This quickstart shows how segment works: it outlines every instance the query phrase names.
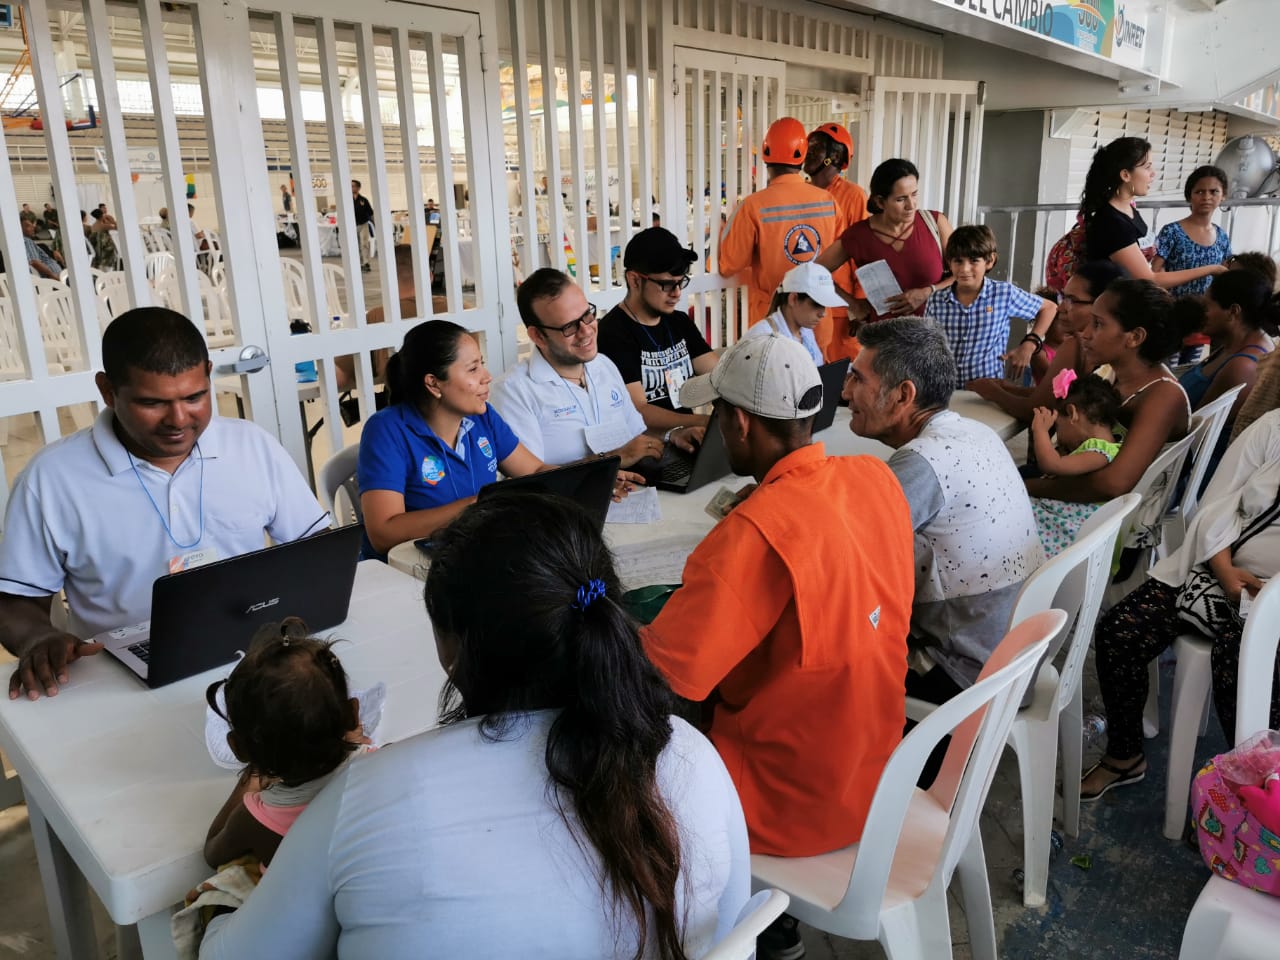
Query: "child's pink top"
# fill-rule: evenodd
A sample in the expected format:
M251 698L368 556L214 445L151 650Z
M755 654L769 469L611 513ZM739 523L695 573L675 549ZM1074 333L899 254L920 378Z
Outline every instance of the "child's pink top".
M1046 343L1043 345L1042 350L1046 359L1046 370L1052 366L1057 350L1057 348ZM1039 384L1044 375L1034 376L1034 383Z
M275 806L264 803L260 793L246 793L243 798L246 808L255 819L268 829L281 836L285 835L307 806L307 802L289 806Z

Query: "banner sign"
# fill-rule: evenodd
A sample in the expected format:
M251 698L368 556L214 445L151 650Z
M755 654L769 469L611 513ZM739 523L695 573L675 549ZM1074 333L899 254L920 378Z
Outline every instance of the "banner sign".
M1145 63L1147 53L1148 13L1143 0L984 0L934 0L939 3L1008 27L1060 41L1088 53L1140 67Z

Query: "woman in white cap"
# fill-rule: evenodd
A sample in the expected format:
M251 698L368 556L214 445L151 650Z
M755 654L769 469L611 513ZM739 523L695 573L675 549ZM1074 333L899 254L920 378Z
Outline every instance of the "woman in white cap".
M825 362L813 331L823 319L827 308L842 307L846 305L835 289L831 272L815 263L811 262L798 265L785 274L771 301L769 316L755 324L746 331L745 337L767 336L773 332L800 342L819 367Z

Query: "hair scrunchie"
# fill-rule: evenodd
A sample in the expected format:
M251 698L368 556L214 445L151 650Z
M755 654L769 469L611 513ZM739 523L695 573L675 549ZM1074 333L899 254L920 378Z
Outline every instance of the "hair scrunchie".
M586 584L579 587L577 591L576 598L571 604L571 608L578 611L585 611L594 601L605 596L606 588L604 581L598 578L594 578Z

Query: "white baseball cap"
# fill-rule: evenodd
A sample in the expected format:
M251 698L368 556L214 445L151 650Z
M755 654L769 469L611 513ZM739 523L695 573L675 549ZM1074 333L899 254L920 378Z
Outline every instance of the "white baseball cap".
M832 308L847 306L846 302L836 291L831 272L816 262L806 262L795 267L785 274L779 288L784 293L799 293L807 296L822 306Z
M800 420L816 414L822 406L820 375L806 348L795 340L772 333L767 336L742 339L726 350L710 373L691 378L684 383L679 396L680 406L688 408L705 405L719 398L752 414L778 420ZM819 388L814 401L809 395L815 386ZM810 406L802 407L801 401L810 400Z

